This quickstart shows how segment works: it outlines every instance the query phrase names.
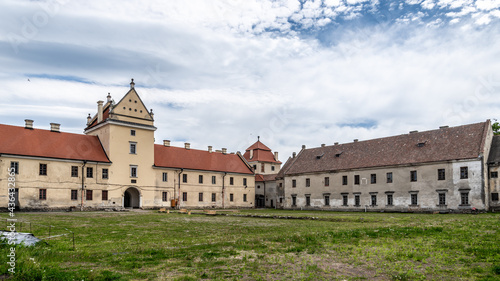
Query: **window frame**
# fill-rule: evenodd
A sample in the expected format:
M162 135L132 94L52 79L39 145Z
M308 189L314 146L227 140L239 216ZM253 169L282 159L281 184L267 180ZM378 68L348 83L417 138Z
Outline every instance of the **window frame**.
M376 174L371 174L370 176L371 182L370 180L371 184L375 184L377 183L377 179Z
M393 203L394 198L393 197L393 193L387 193L386 196L386 201L387 199L386 205L389 206L393 206L394 202Z
M243 185L246 186L247 186L247 178L243 178Z
M230 177L229 182L230 185L234 185L234 177Z
M79 177L79 167L77 166L71 166L71 177Z
M187 202L188 198L187 197L187 192L183 192L182 196L182 200L183 202Z
M343 175L342 178L342 185L348 185L348 176L347 175Z
M354 197L354 204L356 205L353 205L358 207L361 206L360 194L359 196L359 194L355 194Z
M93 167L86 167L86 178L93 178Z
M439 192L438 195L438 206L446 206L446 193L444 192Z
M130 178L138 178L138 166L136 165L130 165Z
M305 181L305 187L310 187L311 183L311 182L310 178L306 178Z
M306 205L304 206L311 206L311 202L310 197L312 196L308 195L305 195L306 203L305 202Z
M70 192L70 198L71 198L70 200L74 201L78 200L78 190L76 189L72 189Z
M203 196L203 192L199 192L199 196L198 200L199 202L203 202L203 198L204 200Z
M164 191L162 193L162 202L168 202L168 192Z
M348 206L348 194L342 194L342 206Z
M460 167L460 179L468 179L468 167L466 166L462 167Z
M419 205L418 204L418 194L416 193L411 193L410 196L410 205L415 206Z
M15 174L19 174L19 162L17 161L11 161L10 163L10 167L11 169L14 168L14 172Z
M109 195L107 190L102 190L101 197L102 201L106 201L110 199L108 199L108 195Z
M324 205L326 206L330 206L330 195L325 194L324 197Z
M417 170L413 170L411 171L410 172L410 182L417 182L418 180L418 175Z
M48 172L48 165L45 163L39 163L39 175L43 176L47 176Z
M47 200L47 189L43 188L40 188L39 191L39 200Z
M109 169L107 168L102 168L102 179L109 179Z
M370 199L370 203L371 205L369 206L377 206L377 194L371 194L370 197L371 201Z
M463 206L470 206L469 193L469 191L460 191L460 205Z
M203 175L199 175L199 184L203 184Z
M129 142L129 154L132 154L137 155L137 142Z
M188 183L188 175L184 173L182 175L182 182L184 183Z
M354 185L360 185L360 175L354 175Z
M130 131L130 136L136 136L136 130L132 129Z
M324 180L324 184L325 186L329 186L329 180L330 178L329 177L325 177Z
M387 172L386 175L386 183L393 183L393 173L391 172Z
M212 193L211 197L211 201L214 202L216 202L216 193Z
M438 174L438 180L446 180L445 171L447 170L443 169L439 169L437 170Z
M292 188L295 188L296 186L296 179L292 179Z
M247 202L247 194L243 194L243 202Z
M86 192L86 201L92 201L93 199L93 190L87 189Z
M216 184L216 176L212 176L212 184Z
M163 172L162 175L162 182L168 182L168 173L167 172Z
M498 178L498 171L490 171L490 178Z
M230 202L234 202L234 194L232 193L230 193Z

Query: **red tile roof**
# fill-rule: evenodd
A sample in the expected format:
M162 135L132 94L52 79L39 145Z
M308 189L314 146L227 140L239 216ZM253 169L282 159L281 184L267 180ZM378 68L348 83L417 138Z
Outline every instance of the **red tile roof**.
M415 133L337 145L314 148L304 150L291 162L289 168L283 169L285 174L295 174L313 172L318 172L364 168L411 164L415 164L464 159L476 159L483 152L485 132L490 129L490 121L487 122Z
M60 132L51 132L50 130L34 129L27 129L23 127L6 125L0 124L0 154L53 158L61 159L82 160L101 162L110 162L97 136L93 136Z
M253 162L257 161L264 162L277 163L281 164L281 162L280 161L275 159L273 154L271 151L271 149L266 146L262 143L259 140L248 148L246 150L243 156L248 162ZM250 150L253 150L253 156L250 160Z
M107 103L106 107L103 110L103 118L101 122L99 122L99 124L105 121L109 118L110 104L112 103ZM86 129L89 129L97 125L98 125L97 120L97 114L96 114L90 125L88 125Z
M277 174L273 174L263 175L257 174L259 175L255 175L255 180L256 182L275 181L276 179Z
M216 152L211 153L203 150L189 149L155 144L154 148L155 160L155 166L173 168L180 168L196 170L213 171L248 174L254 174L251 169L240 156L233 154L224 154Z

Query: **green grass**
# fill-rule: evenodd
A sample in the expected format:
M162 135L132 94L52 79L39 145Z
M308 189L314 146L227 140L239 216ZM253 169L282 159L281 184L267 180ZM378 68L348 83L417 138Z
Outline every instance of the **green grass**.
M463 215L451 214L442 215L377 213L344 213L305 211L246 210L234 215L293 216L319 218L315 220L257 218L226 216L187 215L174 213L132 212L16 213L17 219L37 223L31 227L36 236L48 237L48 228L38 225L52 225L51 235L67 233L65 228L75 232L76 250L69 236L62 236L33 247L17 247L16 273L11 280L500 280L500 214ZM7 245L1 245L0 256L6 257L9 252ZM0 274L8 274L8 264L1 262ZM22 229L27 230L29 225L23 222ZM6 219L8 214L0 214L0 218Z

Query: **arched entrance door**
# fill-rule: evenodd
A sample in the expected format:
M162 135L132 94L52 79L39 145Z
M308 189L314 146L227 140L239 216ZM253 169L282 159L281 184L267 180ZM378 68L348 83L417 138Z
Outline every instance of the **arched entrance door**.
M139 208L140 206L140 194L138 190L136 188L130 187L124 193L124 207L127 208Z

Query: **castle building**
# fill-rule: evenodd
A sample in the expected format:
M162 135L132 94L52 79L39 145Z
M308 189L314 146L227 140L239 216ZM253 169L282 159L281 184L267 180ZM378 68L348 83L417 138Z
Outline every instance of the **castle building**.
M363 211L469 211L474 209L485 210L499 206L498 201L499 182L498 177L500 158L500 140L498 136L493 137L490 120L481 123L452 127L443 126L439 129L422 132L413 131L408 134L342 144L326 145L307 149L304 145L301 151L289 158L277 176L278 189L278 198L282 198L279 207L289 209L309 209Z
M260 138L259 136L257 142L247 148L243 156L253 168L256 174L255 177L255 206L259 208L269 207L270 208L275 208L277 200L276 177L280 169L282 163L278 159L278 152L272 153L272 150L261 142L260 143Z
M28 210L41 210L78 208L83 209L176 207L183 208L254 208L255 190L255 179L253 170L240 153L227 153L226 148L219 151L191 149L189 142L183 147L173 147L167 139L161 144L154 144L154 116L152 110L148 110L137 93L132 79L130 90L118 103L114 102L109 94L106 102L98 100L96 116L88 116L84 134L61 133L59 124L51 123L51 130L34 129L32 120L26 120L25 127L0 125L0 168L4 171L13 171L15 175L15 203L18 208ZM8 206L9 200L7 184L1 184L0 206ZM2 172L0 179L4 183L8 182L9 173Z

